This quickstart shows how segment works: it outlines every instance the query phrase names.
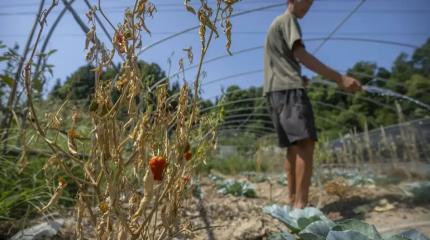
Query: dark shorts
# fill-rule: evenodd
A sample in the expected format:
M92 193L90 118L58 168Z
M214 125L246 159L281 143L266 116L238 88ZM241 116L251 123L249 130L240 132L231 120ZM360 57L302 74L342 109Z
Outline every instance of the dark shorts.
M298 141L310 138L317 141L317 136L312 106L308 97L305 89L289 89L289 90L270 92L266 95L269 107L269 111L276 131L278 136L279 143L279 147L283 148L291 146L297 143Z

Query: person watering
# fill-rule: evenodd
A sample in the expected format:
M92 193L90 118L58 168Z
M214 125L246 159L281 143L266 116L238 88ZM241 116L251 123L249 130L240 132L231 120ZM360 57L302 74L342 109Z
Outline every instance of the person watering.
M359 81L351 77L341 74L324 64L306 50L298 20L303 18L313 4L313 0L287 0L288 8L283 14L275 18L268 30L264 50L264 82L263 93L267 100L271 117L277 133L279 147L288 149L285 164L288 182L289 204L295 208L303 208L307 206L308 202L309 189L311 181L315 143L318 139L314 121L314 115L311 103L307 95L307 79L302 77L301 64L325 78L336 82L339 87L345 91L353 93L362 89Z

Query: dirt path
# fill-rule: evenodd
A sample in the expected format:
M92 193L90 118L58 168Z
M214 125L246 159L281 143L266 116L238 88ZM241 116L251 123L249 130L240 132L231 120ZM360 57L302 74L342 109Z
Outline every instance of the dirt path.
M254 184L258 198L235 197L218 193L214 184L208 179L203 179L201 186L204 200L199 201L195 198L187 201L185 214L192 219L192 227L202 229L196 232L193 239L264 239L272 233L286 230L285 226L261 211L263 207L272 203L287 204L287 197L286 186L276 183L271 184L267 181ZM343 199L320 191L316 188L311 188L311 204L315 205L319 202L324 213L334 220L339 220L345 218L356 218L375 225L379 231L386 233L395 233L409 228L416 223L423 224L412 227L430 236L430 203L415 205L404 201L396 186L387 186L383 188L371 187L356 187ZM200 216L203 211L206 220Z

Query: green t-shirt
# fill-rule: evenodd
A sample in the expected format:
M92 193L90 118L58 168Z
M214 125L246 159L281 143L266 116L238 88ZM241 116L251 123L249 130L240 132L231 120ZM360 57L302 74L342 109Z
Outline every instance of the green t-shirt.
M302 37L302 33L296 17L287 11L282 15L278 16L272 23L267 33L264 51L264 75L265 79L264 84L264 95L269 92L291 89L304 88L301 72L301 67L299 63L295 58L292 51L293 45L296 41L300 41L303 45Z

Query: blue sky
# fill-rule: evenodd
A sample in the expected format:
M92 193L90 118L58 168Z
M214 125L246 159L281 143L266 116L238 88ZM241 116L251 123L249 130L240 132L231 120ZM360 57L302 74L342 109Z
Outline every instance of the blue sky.
M430 0L367 0L365 4L350 18L334 36L383 40L399 42L418 46L424 43L430 36ZM319 59L338 70L344 71L360 60L375 62L380 66L389 68L396 57L402 52L411 53L414 49L398 46L357 41L343 41L329 40L316 55ZM48 84L50 88L58 77L63 81L80 66L85 64L85 53L84 49L85 35L68 12L57 28L49 44L49 49L58 49L49 62L55 65L54 76ZM326 37L360 1L358 0L316 0L307 16L300 21L305 40ZM0 40L11 47L15 43L23 45L30 30L39 2L34 0L18 0L12 1L0 0ZM197 25L197 19L183 9L182 0L153 0L159 10L153 18L148 20L148 25L153 33L150 38L147 34L143 38L144 47L173 33ZM263 45L266 30L274 18L285 11L285 7L278 7L241 16L233 19L233 35L232 52ZM196 30L168 41L149 50L140 56L145 61L158 63L167 73L168 67L168 57L172 59L172 72L178 70L178 59L187 57L181 49L193 46L196 61L199 56L200 41ZM258 49L207 64L203 67L207 74L203 82L263 68L263 49ZM220 88L235 84L242 87L261 86L263 82L262 72L235 78L204 86L204 97L211 97L220 93ZM102 0L102 5L113 24L120 23L123 14L122 9L133 4L134 0ZM278 3L282 3L286 0L244 0L235 7L236 12ZM225 54L225 38L222 36L213 42L206 59L210 59ZM83 20L87 22L85 15L87 9L82 0L77 0L73 5ZM48 29L60 11L64 6L60 3L48 19ZM318 46L320 41L304 41L310 52ZM185 73L187 80L192 80L195 72L189 71ZM109 41L100 30L97 34L105 41ZM91 3L96 4L96 0L90 0ZM51 0L46 0L48 5ZM210 0L211 4L216 0Z

